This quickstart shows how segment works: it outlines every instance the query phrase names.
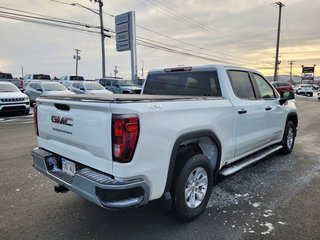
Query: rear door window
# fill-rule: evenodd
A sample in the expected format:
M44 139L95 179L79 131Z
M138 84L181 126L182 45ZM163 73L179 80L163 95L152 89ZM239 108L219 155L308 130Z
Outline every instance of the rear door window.
M229 70L228 73L231 84L234 92L236 96L242 99L248 99L252 100L256 99L256 95L255 94L253 85L248 72L244 71L233 70Z
M221 97L221 91L217 73L216 71L210 71L188 72L182 71L184 72L178 72L160 73L150 74L147 79L144 88L144 94L169 95L174 95L197 96L208 96Z

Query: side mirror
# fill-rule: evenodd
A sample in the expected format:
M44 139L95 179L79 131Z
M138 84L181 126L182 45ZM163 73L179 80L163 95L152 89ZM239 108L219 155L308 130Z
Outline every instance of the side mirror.
M281 94L280 105L282 105L289 100L295 99L295 94L293 92L287 91L282 93Z

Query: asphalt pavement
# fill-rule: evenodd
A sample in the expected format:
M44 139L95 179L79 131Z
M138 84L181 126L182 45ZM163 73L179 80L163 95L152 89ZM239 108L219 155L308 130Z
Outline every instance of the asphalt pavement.
M162 209L155 201L142 208L119 211L104 210L71 192L64 194L58 194L53 191L54 183L42 175L32 167L31 150L37 145L32 122L32 114L25 116L10 116L0 117L0 182L1 189L0 222L0 239L117 239L178 239L278 239L320 239L320 101L315 98L302 97L298 96L296 100L299 112L299 126L294 151L289 155L282 155L276 154L228 178L219 178L214 186L208 206L204 214L192 222L184 223L177 220L173 214Z

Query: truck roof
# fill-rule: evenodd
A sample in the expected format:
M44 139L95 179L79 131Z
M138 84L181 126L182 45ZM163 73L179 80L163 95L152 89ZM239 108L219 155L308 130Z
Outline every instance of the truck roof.
M249 71L254 72L260 73L259 72L253 69L236 66L229 65L223 64L207 64L209 65L190 66L179 66L170 68L154 69L149 70L149 73L159 73L170 72L189 71L206 71L210 70L227 69L233 69Z

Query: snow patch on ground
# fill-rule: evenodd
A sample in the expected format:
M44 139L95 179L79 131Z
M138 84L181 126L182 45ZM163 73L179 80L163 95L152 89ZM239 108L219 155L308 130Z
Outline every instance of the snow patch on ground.
M262 206L261 205L261 203L260 202L256 202L251 205L255 208Z
M263 224L260 224L260 226L266 226L268 229L265 231L260 233L263 235L266 235L271 233L274 229L274 225L273 227L272 223L267 222Z

